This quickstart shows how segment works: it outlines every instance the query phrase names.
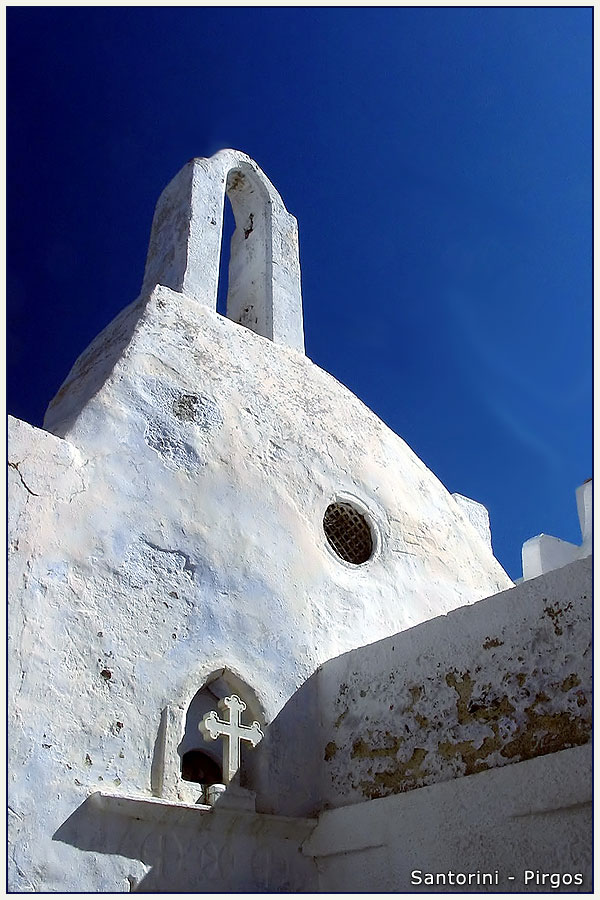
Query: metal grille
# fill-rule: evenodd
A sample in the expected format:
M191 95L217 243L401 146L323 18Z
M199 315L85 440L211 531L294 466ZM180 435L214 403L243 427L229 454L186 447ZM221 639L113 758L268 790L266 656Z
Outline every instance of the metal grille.
M349 503L338 502L329 505L324 514L323 525L325 534L330 545L339 557L347 562L357 565L364 563L371 557L373 550L373 542L370 528L365 518Z

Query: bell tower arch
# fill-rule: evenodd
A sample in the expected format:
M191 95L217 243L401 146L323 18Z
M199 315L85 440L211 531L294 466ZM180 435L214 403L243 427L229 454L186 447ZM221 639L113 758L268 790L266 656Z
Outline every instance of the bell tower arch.
M200 158L189 161L161 194L155 211L142 292L149 292L158 284L166 286L216 311L225 198L230 199L236 224L231 244L227 317L275 343L304 353L304 344L297 221L287 211L280 196L267 177L248 156L236 150L223 150L208 159Z

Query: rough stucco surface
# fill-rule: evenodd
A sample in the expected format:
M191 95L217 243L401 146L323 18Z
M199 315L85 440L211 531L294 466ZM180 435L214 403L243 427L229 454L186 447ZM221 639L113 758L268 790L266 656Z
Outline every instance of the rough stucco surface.
M458 493L453 493L452 495L456 502L462 510L489 547L492 550L492 545L489 515L487 509L481 504Z
M408 447L342 386L296 351L278 346L168 289L159 288L124 313L93 345L94 368L84 353L46 419L66 440L12 420L10 433L12 653L14 677L18 682L11 713L15 736L12 795L20 837L17 884L64 890L74 865L91 889L110 889L125 877L112 856L86 856L86 864L49 837L90 791L109 784L114 790L151 795L151 769L178 765L178 758L158 761L160 717L169 705L178 710L180 723L193 696L212 673L226 666L254 690L267 724L322 661L508 585L510 581L450 495ZM329 550L321 527L324 510L340 491L355 496L367 507L382 539L378 556L360 569L343 565ZM41 783L51 801L48 816L30 816ZM166 744L176 749L181 732ZM187 798L176 786L170 796ZM115 364L114 338L121 354Z
M319 703L324 724L321 744L325 802L333 807L379 798L540 756L587 743L591 735L592 628L591 558L526 582L508 591L325 663L318 675Z
M322 660L348 646L383 635L511 584L509 580L456 502L408 447L342 386L299 353L280 348L166 288L159 288L145 307L126 352L100 390L75 417L67 399L51 405L45 424L97 458L100 480L123 485L132 521L143 521L147 505L162 512L152 526L155 531L174 529L166 541L149 539L157 546L176 547L204 558L214 572L240 569L245 590L248 578L267 582L265 594L294 595L291 628L299 618L320 637ZM339 491L354 495L367 505L383 539L378 557L360 569L346 567L330 553L322 532L322 515L328 503ZM321 645L334 620L343 632L331 647ZM347 614L368 590L371 602L360 601L361 618ZM69 380L76 390L85 361L77 364ZM396 598L399 590L407 597L400 605ZM270 607L268 621L279 613Z
M58 830L56 839L77 848L81 859L88 861L98 852L119 857L123 877L112 890L148 893L199 892L205 893L240 892L292 892L315 889L316 883L316 867L314 861L300 852L301 844L314 828L315 822L311 820L263 816L251 813L123 795L116 796L104 790L91 795ZM137 876L130 860L139 860Z
M270 717L320 662L358 644L373 640L509 585L510 581L451 496L411 450L349 392L300 354L274 344L165 288L158 288L140 311L129 312L136 322L130 344L99 390L75 416L69 391L48 411L47 425L65 436L93 461L89 495L69 512L77 526L77 557L94 562L86 578L87 591L111 598L125 646L135 647L148 629L152 649L177 659L178 678L196 666L198 640L216 669L222 665L225 647L231 664L262 694ZM379 556L361 568L347 567L331 554L322 531L323 510L340 491L355 496L367 506L382 536ZM68 380L75 390L87 365L83 357ZM181 691L177 685L164 685L177 697ZM134 621L130 605L140 608Z
M136 596L162 576L169 588L177 587L183 596L190 577L184 557L147 546L129 559L126 586L106 599L104 610L86 587L86 576L73 573L75 546L68 541L69 510L89 489L90 462L72 444L11 418L9 473L11 521L9 552L9 695L11 699L9 738L9 885L16 892L82 890L109 891L194 889L283 890L311 884L311 862L299 860L298 847L308 829L300 820L289 822L252 815L201 816L199 810L167 805L157 820L155 809L106 801L103 807L85 798L100 790L121 794L129 786L139 797L150 797L150 771L160 719L160 683L167 675L156 641L166 602L136 604ZM147 641L125 650L118 642L123 622L130 614ZM157 682L144 685L143 670L152 659ZM130 681L124 685L118 671L122 665L133 669ZM170 609L176 604L173 590L168 593Z

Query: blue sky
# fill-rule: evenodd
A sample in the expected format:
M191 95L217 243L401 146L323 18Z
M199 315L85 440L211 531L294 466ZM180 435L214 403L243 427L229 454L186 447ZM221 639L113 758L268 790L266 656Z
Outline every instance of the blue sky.
M521 542L542 531L579 543L574 491L591 473L592 260L592 8L304 8L12 7L7 9L8 412L37 425L76 357L110 319L139 293L154 205L161 190L188 159L231 146L249 153L266 172L299 222L307 354L351 389L413 448L449 489L473 497L489 507L495 553L512 577L519 577Z

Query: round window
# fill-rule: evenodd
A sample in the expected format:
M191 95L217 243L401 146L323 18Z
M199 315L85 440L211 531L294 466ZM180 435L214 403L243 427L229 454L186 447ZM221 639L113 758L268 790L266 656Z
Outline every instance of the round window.
M323 520L323 527L328 543L337 555L344 561L358 566L372 557L374 547L371 529L365 517L353 506L347 502L336 502L329 505L326 509Z

